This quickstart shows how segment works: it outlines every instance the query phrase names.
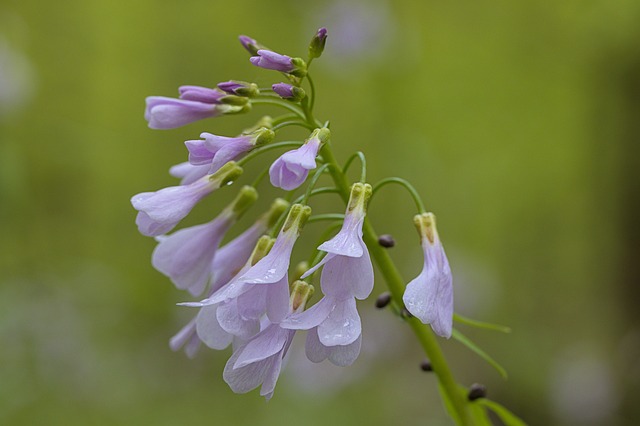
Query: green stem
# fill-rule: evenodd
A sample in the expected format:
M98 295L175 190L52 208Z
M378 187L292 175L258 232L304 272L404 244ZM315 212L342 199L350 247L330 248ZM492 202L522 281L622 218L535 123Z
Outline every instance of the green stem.
M335 221L340 220L340 221L344 220L344 214L341 214L330 213L326 214L320 214L311 216L306 223L310 223L320 221Z
M309 111L313 111L316 96L315 95L315 86L311 77L308 73L306 77L309 84L310 90L310 98ZM309 61L308 65L311 62Z
M305 114L295 105L290 103L279 98L267 96L264 97L251 99L251 103L255 105L262 104L272 105L281 107L289 110L294 113L301 118L305 120L307 119Z
M466 426L471 424L466 401L458 390L458 386L440 348L435 336L431 330L420 322L416 317L407 319L431 363L434 371L444 392L458 415L459 425ZM386 250L378 244L378 238L369 220L365 219L363 230L364 240L371 254L383 275L394 300L401 302L405 287L405 282ZM328 143L322 148L322 154L326 162L331 165L329 170L343 200L348 203L350 187L345 175L340 168Z
M380 181L373 187L372 194L372 198L379 189L386 185L394 183L403 186L409 192L413 199L420 214L421 213L426 213L426 209L422 200L419 194L415 188L411 183L404 179L397 177L389 177L391 178L386 178Z
M290 120L292 121L288 121L282 122L276 125L271 130L276 131L284 127L291 126L295 125L300 126L312 131L314 130L314 127L311 127L305 122L297 120Z

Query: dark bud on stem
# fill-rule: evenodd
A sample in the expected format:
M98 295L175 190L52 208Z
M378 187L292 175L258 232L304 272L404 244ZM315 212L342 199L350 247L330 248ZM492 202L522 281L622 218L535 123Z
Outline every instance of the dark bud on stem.
M395 246L395 241L392 236L388 234L384 234L379 236L378 241L379 245L386 248L391 248Z
M315 36L313 37L309 46L309 58L316 58L320 57L324 50L327 36L327 32L326 28L320 28L317 32Z
M381 309L386 307L390 303L391 299L391 294L388 292L384 292L380 294L376 300L375 304L376 308Z
M433 371L432 365L431 365L430 361L425 359L425 360L422 361L420 365L421 370L425 372L429 372Z
M475 383L470 386L468 396L468 401L472 401L476 400L480 398L485 398L487 394L487 389L484 385Z

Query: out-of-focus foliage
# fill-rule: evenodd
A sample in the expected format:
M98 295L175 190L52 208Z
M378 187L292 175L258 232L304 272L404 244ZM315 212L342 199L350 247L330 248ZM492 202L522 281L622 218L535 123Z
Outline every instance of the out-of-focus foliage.
M636 425L640 420L636 398L640 391L640 326L638 285L640 182L640 3L628 0L491 2L388 1L131 1L68 0L63 2L10 0L0 3L0 424L94 425L145 424L328 425L448 424L433 376L420 372L421 351L404 325L388 312L373 311L373 299L363 303L364 349L355 366L345 369L306 362L301 346L293 353L273 400L267 404L256 394L234 396L220 377L228 354L203 350L193 362L169 350L167 341L191 313L173 304L187 299L148 262L155 242L136 233L130 195L174 184L166 169L187 157L182 142L205 130L230 136L259 115L212 120L169 131L149 131L142 116L145 95L175 96L179 84L210 85L233 78L269 85L280 78L253 67L235 37L243 32L284 54L305 55L307 42L320 25L330 30L325 54L312 67L319 93L317 116L331 120L336 151L344 157L358 148L368 154L370 180L396 174L414 182L439 220L439 228L453 269L458 313L512 326L512 335L460 328L508 369L511 378L505 383L493 369L455 341L443 343L456 375L463 383L484 382L491 396L534 425ZM422 256L411 221L413 208L406 194L387 190L371 204L371 218L380 232L393 234L398 244L391 250L408 280L418 273ZM188 224L210 218L231 195L231 190L200 205ZM263 187L262 205L276 192ZM300 248L310 248L316 240L308 237Z

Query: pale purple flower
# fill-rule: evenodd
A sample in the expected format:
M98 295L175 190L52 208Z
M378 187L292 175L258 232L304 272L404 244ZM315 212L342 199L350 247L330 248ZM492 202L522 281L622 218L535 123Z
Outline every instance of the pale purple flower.
M195 166L210 165L209 173L214 173L222 167L227 162L236 160L259 145L270 142L276 134L271 130L263 127L248 135L243 135L236 137L229 137L219 136L204 132L200 136L204 140L196 140L186 141L185 144L189 152L189 163Z
M236 349L226 365L223 373L223 377L233 391L237 393L246 393L261 385L260 395L268 400L272 397L282 366L283 361L295 335L295 330L285 329L276 324L269 324L247 342ZM296 314L304 309L307 301L313 292L313 286L298 280L293 286L293 290L288 309L288 315Z
M288 73L294 70L295 66L291 57L268 50L262 49L257 51L257 55L250 58L252 64L263 68Z
M146 192L138 194L132 197L131 202L134 208L139 211L136 220L139 230L143 235L154 236L165 234L175 227L191 210L198 202L223 184L231 181L241 174L242 169L234 163L226 163L228 164L213 175L202 178L191 184L164 188L155 192Z
M204 224L182 229L161 240L154 251L152 257L152 264L159 271L168 276L178 289L187 290L194 296L200 295L205 289L210 280L212 271L212 264L220 242L230 227L257 199L257 192L252 186L245 186L241 190L235 200L227 207L211 222Z
M441 337L450 338L452 333L453 309L453 289L451 269L436 229L435 216L431 213L424 213L413 218L420 235L424 256L424 265L420 274L407 285L403 298L407 310L425 324L430 324L434 332Z
M208 291L208 298L222 286L230 281L240 270L247 261L259 237L266 231L269 221L269 211L262 217L253 225L231 241L219 249L214 257L211 269L212 273L211 285ZM197 332L197 324L198 314L196 314L192 320L170 339L170 346L173 351L177 351L184 346L185 352L189 358L193 358L197 352L200 346L201 340ZM217 340L214 338L208 338L210 342ZM203 335L211 335L204 332Z
M273 186L288 190L292 190L298 188L308 177L309 171L316 168L316 157L321 146L330 136L329 129L323 128L314 130L310 137L301 147L287 152L280 156L271 166L269 170L270 180Z
M325 297L307 311L296 315L291 315L281 325L285 328L310 330L307 340L307 355L312 362L319 362L327 358L333 363L340 366L352 364L360 352L361 321L357 311L355 298L364 299L372 292L374 282L373 269L367 248L362 239L362 228L366 213L366 206L371 194L371 185L356 182L352 187L342 229L334 238L320 245L318 249L328 252L323 260L304 274L303 278L310 275L322 266L321 285Z
M187 185L194 182L208 174L210 167L208 164L203 166L194 166L187 162L180 163L173 166L169 169L169 174L174 177L181 179L181 185Z
M281 97L285 99L296 101L303 99L306 95L303 89L286 83L278 83L272 85L273 91Z
M149 127L153 129L173 129L203 119L220 115L240 112L244 110L244 105L230 105L222 103L229 95L221 91L197 86L180 86L180 99L160 96L151 96L146 98L145 118L148 122Z
M222 100L227 94L219 90L200 86L188 85L183 85L178 88L180 99L200 102L210 104L223 104Z

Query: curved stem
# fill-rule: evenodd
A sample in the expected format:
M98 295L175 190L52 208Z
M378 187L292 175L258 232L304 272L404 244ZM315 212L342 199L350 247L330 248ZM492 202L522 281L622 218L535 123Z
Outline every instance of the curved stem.
M291 111L301 118L306 120L306 115L295 105L283 100L279 98L267 96L264 97L251 99L251 103L256 105L260 104L264 104L278 106L287 109Z
M361 163L361 177L360 181L364 183L365 181L366 183L366 158L363 152L362 151L358 151L352 155L347 161L344 166L342 170L342 171L345 175L349 167L355 158L357 157L360 159Z
M279 142L271 144L266 145L253 150L248 154L236 163L241 166L245 164L250 160L263 153L268 151L284 147L296 147L300 146L303 142L295 141L282 141L284 142Z
M344 220L345 215L343 214L327 213L329 214L321 214L312 216L308 219L307 223L315 222L320 221L327 221Z
M296 120L292 120L290 121L285 121L280 123L276 125L271 130L276 131L284 127L291 126L295 125L300 126L312 131L314 130L314 128L309 126L306 122Z
M420 322L417 318L413 317L407 320L422 346L433 367L433 371L437 376L442 389L458 416L458 421L462 426L466 426L471 424L466 400L458 390L458 386L440 348L435 336L431 330ZM405 282L386 250L377 243L378 238L370 222L367 217L363 226L363 236L371 255L375 260L385 280L394 300L401 302L405 287ZM332 176L341 196L346 204L349 198L349 185L345 175L339 167L329 145L325 144L322 150L323 155L328 164L334 165L328 169Z
M315 93L315 86L311 77L308 73L306 77L307 79L309 84L310 90L310 102L309 107L310 111L313 111L316 96Z
M301 202L304 204L306 204L311 193L317 182L322 175L329 166L328 164L324 164L319 168L318 168L309 183L307 187L307 189Z
M403 186L409 192L413 199L420 214L421 213L426 213L426 209L422 200L419 194L415 188L411 183L404 179L397 177L389 177L391 178L386 178L380 181L373 187L372 194L372 198L379 189L386 185L394 183Z

